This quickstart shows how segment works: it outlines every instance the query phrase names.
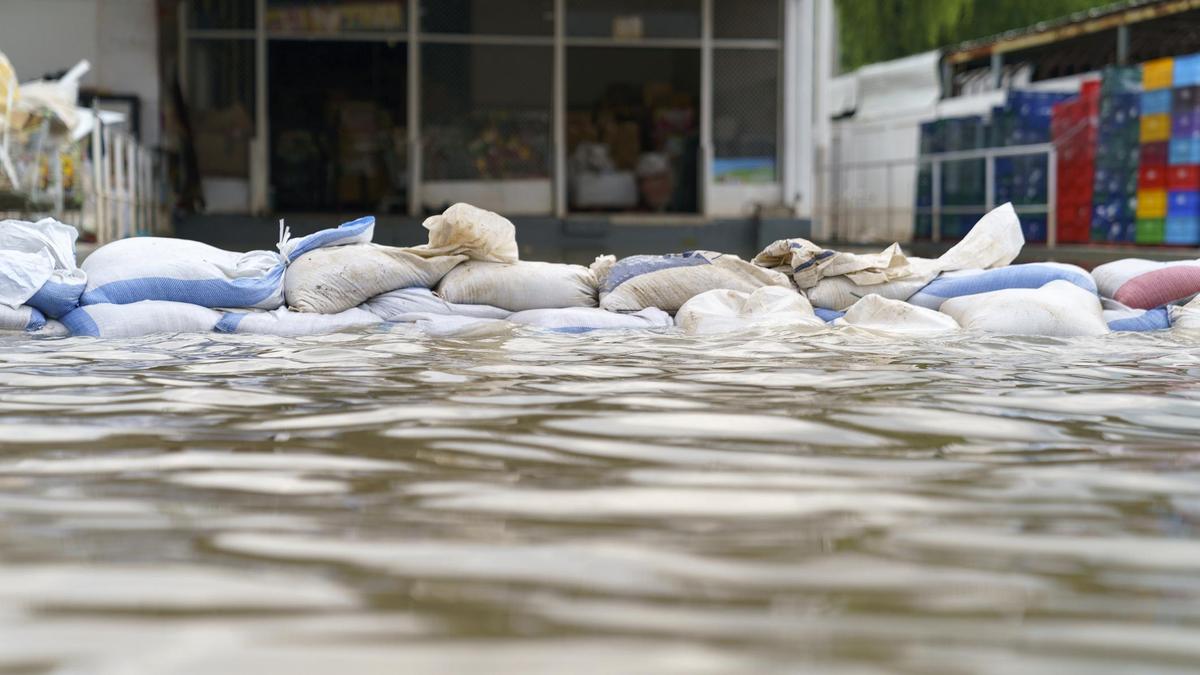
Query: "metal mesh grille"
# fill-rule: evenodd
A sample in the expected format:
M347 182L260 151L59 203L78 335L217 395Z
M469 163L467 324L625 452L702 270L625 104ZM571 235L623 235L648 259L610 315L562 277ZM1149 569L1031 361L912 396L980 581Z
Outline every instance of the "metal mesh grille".
M566 28L568 36L579 37L629 37L668 38L699 38L701 34L701 10L699 0L566 0Z
M776 178L776 161L778 132L779 86L779 52L773 49L755 50L717 49L713 57L713 135L715 164L714 177L720 182L773 182Z
M421 31L434 33L549 36L553 34L553 0L421 0Z
M188 26L193 29L202 30L213 30L217 29L230 30L236 29L240 30L251 29L255 28L255 3L245 0L191 0L188 4L189 9Z
M781 8L779 0L714 0L713 13L713 36L717 39L777 39L779 35L779 27L781 16Z

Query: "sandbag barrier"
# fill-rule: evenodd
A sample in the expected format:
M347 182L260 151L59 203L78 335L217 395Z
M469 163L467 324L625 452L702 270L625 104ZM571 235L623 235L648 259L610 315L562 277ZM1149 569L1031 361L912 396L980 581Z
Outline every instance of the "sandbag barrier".
M386 330L401 324L433 336L495 335L521 327L572 335L600 330L664 330L676 327L692 335L755 329L809 334L832 330L921 338L962 330L1001 334L1064 337L1095 336L1113 332L1200 331L1200 260L1164 263L1135 259L1114 261L1091 271L1059 263L1012 264L1024 243L1016 211L1008 203L987 214L963 240L937 259L911 258L896 243L873 255L828 250L802 238L775 241L751 261L712 251L597 258L591 267L519 260L515 226L501 215L461 203L425 220L429 244L404 248L373 244L375 218L368 216L294 240L281 221L277 251L229 252L195 241L150 237L124 239L101 247L79 267L75 261L76 229L53 220L0 222L0 331L47 336L132 337L160 333L204 333L303 336L358 329Z

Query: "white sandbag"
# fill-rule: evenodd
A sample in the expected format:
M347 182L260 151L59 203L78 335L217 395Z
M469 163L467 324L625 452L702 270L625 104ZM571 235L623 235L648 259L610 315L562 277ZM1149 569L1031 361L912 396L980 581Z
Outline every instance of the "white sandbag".
M1100 265L1093 269L1092 276L1102 296L1113 299L1131 308L1138 309L1151 309L1169 304L1186 303L1200 292L1200 260L1162 262L1140 259L1123 259Z
M400 322L409 321L409 316L416 314L434 314L496 319L505 319L513 313L508 310L487 305L454 304L446 301L427 288L414 287L394 290L377 296L363 303L362 308L389 322Z
M815 332L826 328L825 322L816 316L811 306L804 296L792 289L773 286L766 286L750 292L722 289L704 292L690 299L680 308L675 317L676 324L689 333L702 334L743 330L753 328L787 328Z
M791 290L792 284L786 275L745 262L737 256L705 251L693 251L680 254L631 256L615 262L612 256L601 256L591 267L599 282L600 307L609 311L628 312L654 307L674 313L694 297L711 290L729 290L750 293L759 288L771 286Z
M86 284L86 274L76 266L75 245L78 235L77 230L52 218L46 218L35 222L12 220L0 221L0 302L14 306L25 304L38 309L47 316L59 317L77 306Z
M424 221L423 225L429 232L429 244L415 249L422 255L467 255L471 260L509 263L518 262L518 248L515 236L515 227L508 219L493 212L464 203L456 203L448 208L440 215L431 216Z
M352 308L336 314L321 314L294 312L285 307L269 311L245 312L226 312L213 329L220 333L249 334L284 336L299 336L323 334L364 327L382 323L382 319L371 312L358 308Z
M47 320L44 326L30 333L34 336L47 338L66 337L70 335L69 329L62 323L56 320Z
M531 326L555 332L568 333L581 333L599 330L640 330L658 328L668 328L674 326L674 321L670 315L656 308L649 308L633 313L617 313L597 308L576 308L542 309L528 310L516 313L508 317L508 321L515 324Z
M1103 318L1101 304L1098 296L1066 280L1055 280L1038 289L1008 289L953 298L944 302L939 310L954 318L965 329L999 334L1048 336L1057 337L1094 336L1110 332Z
M216 310L192 304L167 301L142 301L137 303L117 304L106 303L81 306L64 316L61 321L73 336L83 336L113 338L124 338L163 333L196 333L211 332L223 315Z
M457 304L489 305L516 312L533 309L576 307L596 307L597 293L595 275L583 266L524 261L511 264L477 261L470 261L460 265L446 274L437 287L437 294L449 302Z
M905 301L923 288L928 281L924 278L903 279L879 284L865 285L857 285L846 276L824 277L818 284L804 292L814 308L845 310L863 298L873 295L881 296L887 299Z
M42 328L46 322L44 315L38 310L26 305L12 307L5 305L0 305L0 331L36 331Z
M376 296L397 289L417 286L429 288L437 284L447 272L467 258L461 255L426 257L416 254L409 249L370 244L359 244L316 249L294 260L289 267L285 282L286 305L296 311L334 314L355 307Z
M80 304L126 304L149 300L171 301L210 307L275 309L283 304L284 258L278 253L260 250L243 253L225 251L197 241L155 237L134 237L113 242L99 248L85 259L82 268L87 274L87 285Z
M1196 298L1185 305L1175 305L1164 308L1168 313L1172 330L1191 333L1200 331L1200 298Z
M1169 329L1172 325L1168 306L1149 310L1131 308L1109 298L1101 298L1104 319L1111 332L1151 332Z
M908 299L909 303L936 310L948 299L973 295L1006 289L1038 289L1055 280L1064 280L1095 295L1097 289L1092 277L1083 269L1074 265L1050 262L1042 262L1016 265L989 270L964 270L946 273L938 277Z
M406 317L408 323L396 324L403 326L413 326L421 332L434 337L481 337L509 333L514 325L506 320L436 314L413 314Z
M281 233L280 241L277 245L279 252L289 262L294 261L304 254L320 248L371 243L376 219L372 216L366 216L340 225L336 228L325 229L304 237L292 239L289 231L280 220Z
M920 307L898 300L885 298L879 295L868 295L857 302L846 311L844 316L834 321L835 326L849 326L874 332L925 335L957 331L961 328L954 319L946 314Z

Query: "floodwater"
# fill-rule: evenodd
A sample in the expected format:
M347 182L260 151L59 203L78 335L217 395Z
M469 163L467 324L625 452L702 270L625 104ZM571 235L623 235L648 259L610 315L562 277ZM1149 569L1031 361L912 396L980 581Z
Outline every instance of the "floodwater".
M974 336L896 340L842 332L815 336L773 332L707 338L646 334L539 335L532 331L454 340L378 331L297 339L196 335L120 340L4 338L0 357L0 673L151 674L773 672L854 673L1195 673L1200 651L1200 348L1174 335L1128 335L1084 341Z

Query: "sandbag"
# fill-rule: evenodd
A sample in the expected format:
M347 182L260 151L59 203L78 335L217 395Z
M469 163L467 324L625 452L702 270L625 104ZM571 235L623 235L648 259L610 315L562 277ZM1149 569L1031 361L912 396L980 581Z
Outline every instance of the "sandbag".
M1102 298L1103 318L1112 332L1150 332L1169 329L1171 325L1170 315L1166 307L1148 310L1129 308L1114 300Z
M274 309L283 305L284 258L278 253L260 250L243 253L225 251L197 241L156 237L136 237L116 241L103 246L87 257L82 266L87 275L87 285L81 297L81 305L134 303L147 300L169 301L209 307Z
M594 274L583 266L524 261L511 264L479 261L471 261L462 264L446 274L437 287L437 294L449 302L457 304L488 305L516 312L533 309L576 307L596 307L597 286Z
M924 277L912 278L877 284L865 285L858 285L845 276L825 277L813 287L804 292L814 308L845 310L863 298L872 295L876 295L893 300L907 300L927 285L928 279Z
M161 333L196 333L211 332L222 317L221 313L212 309L192 304L168 301L143 301L134 303L120 304L105 303L81 306L65 315L61 320L73 336L83 336L113 338L126 338Z
M1093 269L1092 274L1102 296L1113 299L1129 307L1137 309L1153 309L1164 305L1186 303L1200 292L1200 260L1193 260L1170 262L1160 262L1141 259L1123 259L1100 265Z
M967 270L943 274L908 299L908 303L936 310L948 299L1007 289L1038 289L1055 280L1064 280L1095 295L1097 289L1092 277L1083 269L1073 265L1049 262L1016 265L990 270Z
M352 308L336 314L319 314L294 312L284 307L275 310L254 312L226 312L213 329L219 333L250 334L284 336L304 336L330 333L382 323L382 319L374 314L359 308Z
M633 313L617 313L597 308L573 308L543 309L528 310L516 313L508 317L508 321L515 324L531 326L555 332L568 333L583 333L598 330L628 330L662 328L674 327L674 321L670 315L656 308L649 308Z
M0 331L36 331L42 328L47 322L44 316L38 309L25 305L14 307L0 305Z
M508 219L493 212L464 203L456 203L448 208L440 215L431 216L424 221L423 225L429 232L429 241L427 245L414 248L419 254L428 256L465 255L472 260L507 263L518 262L518 248L515 236L515 227Z
M705 251L693 251L680 254L631 256L616 262L611 255L598 258L591 268L599 281L600 307L609 311L628 312L654 307L674 313L694 297L711 290L730 290L748 293L767 286L791 290L793 284L784 274L748 263L737 256Z
M59 321L55 320L47 320L44 326L30 333L36 337L54 338L55 337L66 337L70 335L69 329Z
M958 323L949 315L898 300L888 299L878 295L868 295L850 307L842 318L836 320L834 324L840 326L850 326L874 332L908 334L936 334L956 331L960 329Z
M448 302L427 288L414 287L394 290L377 296L366 301L361 307L386 321L393 322L409 321L412 314L434 314L496 319L505 319L513 313L508 310L487 305L456 304Z
M11 220L0 221L0 303L16 306L23 304L36 308L45 315L57 318L79 305L80 296L86 287L86 274L76 266L75 245L78 235L77 230L52 218L47 218L34 222Z
M447 272L467 258L462 255L426 257L416 254L409 249L370 244L359 244L315 249L294 260L289 267L284 286L287 306L295 311L334 314L353 308L378 295L401 288L418 286L428 288L437 284Z
M1057 337L1094 336L1110 332L1103 318L1101 303L1096 294L1065 280L1056 280L1036 289L1013 288L952 298L942 303L940 311L951 316L965 329L999 334L1048 336Z
M1200 332L1200 300L1194 299L1185 305L1174 305L1163 308L1168 312L1171 328L1175 331L1196 332Z
M831 323L844 316L845 312L844 311L832 310L818 307L814 307L813 310L816 316L827 323Z
M289 231L280 220L281 231L277 248L288 262L294 261L303 255L319 248L371 243L376 219L372 216L366 216L340 225L336 228L328 228L300 238L292 239Z
M514 325L506 320L426 313L428 314L414 314L406 316L406 323L393 324L393 330L401 326L410 328L414 327L420 332L435 337L482 337L510 333Z
M826 323L815 315L811 306L804 296L789 288L765 286L750 292L722 289L704 292L688 300L678 311L675 318L676 324L689 333L702 334L733 331L754 328L777 328L782 327L812 331L826 329Z

